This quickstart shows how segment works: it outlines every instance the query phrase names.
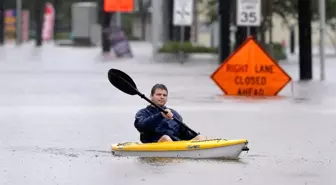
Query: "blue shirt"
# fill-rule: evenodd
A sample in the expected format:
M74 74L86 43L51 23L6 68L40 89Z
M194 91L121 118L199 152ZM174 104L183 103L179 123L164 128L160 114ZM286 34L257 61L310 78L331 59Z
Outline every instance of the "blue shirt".
M173 119L168 119L162 116L160 110L153 106L149 105L145 108L141 109L136 113L134 125L136 129L140 132L140 138L141 142L146 143L156 142L164 135L168 135L173 141L186 140L190 140L196 136L191 132L182 125L181 125ZM172 112L174 116L182 122L182 116L176 111L170 108L169 108ZM168 109L164 105L163 109Z

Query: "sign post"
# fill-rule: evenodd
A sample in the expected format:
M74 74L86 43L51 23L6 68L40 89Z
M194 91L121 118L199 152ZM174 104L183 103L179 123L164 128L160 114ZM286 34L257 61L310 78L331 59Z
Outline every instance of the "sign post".
M268 96L276 96L281 90L284 87L291 81L291 77L271 58L255 39L251 36L229 57L222 64L211 76L211 77L226 95L239 96L257 96L261 97Z
M319 6L320 24L320 44L319 48L320 54L320 80L323 81L325 80L325 51L324 44L325 46L326 24L326 4L325 0L319 0Z
M193 21L193 0L174 0L173 17L173 24L181 27L180 32L180 46L181 44L180 53L180 61L182 64L183 60L183 53L182 49L184 42L184 27L187 26L191 26Z
M238 26L246 26L247 28L247 37L251 36L250 35L250 27L253 26L260 26L261 24L261 0L237 0L237 19L236 21Z

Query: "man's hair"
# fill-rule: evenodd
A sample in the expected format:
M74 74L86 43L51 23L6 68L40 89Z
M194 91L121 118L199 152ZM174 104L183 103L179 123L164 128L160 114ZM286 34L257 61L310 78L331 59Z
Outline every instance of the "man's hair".
M151 95L155 95L154 94L157 88L158 89L162 89L166 91L167 91L168 94L168 92L167 87L163 84L156 84L152 87L151 91Z

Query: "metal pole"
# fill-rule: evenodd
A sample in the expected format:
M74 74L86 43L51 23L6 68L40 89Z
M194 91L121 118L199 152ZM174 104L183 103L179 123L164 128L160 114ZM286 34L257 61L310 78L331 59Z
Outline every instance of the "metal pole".
M180 53L180 63L183 63L183 56L184 52L183 51L184 37L184 27L182 24L180 31L180 46L181 44Z
M35 32L35 37L36 44L35 42L36 47L38 47L42 46L42 28L43 18L44 2L46 1L42 0L35 0L35 4L34 8L35 14L35 23L36 27Z
M219 48L219 64L223 63L226 58L230 56L231 50L230 32L231 12L231 8L235 7L231 4L235 1L227 0L219 0L217 1L218 5L218 10L219 18L218 16L219 21L218 28L217 27L218 32L216 32L219 40L218 42Z
M247 38L250 36L251 32L249 25L247 28Z
M116 14L116 23L117 27L121 27L122 26L121 13L122 12L118 12L114 13Z
M161 32L160 34L161 28L160 30L161 23L160 25L160 20L162 17L162 11L161 6L163 1L161 0L156 0L152 1L152 16L151 14L152 20L152 39L153 51L153 55L155 55L157 51L159 46L160 36Z
M325 47L324 49L325 41L325 24L326 18L325 11L326 9L325 0L319 0L319 5L320 23L320 45L319 49L320 55L320 80L323 81L325 80Z
M110 12L105 12L102 8L103 14L102 18L101 31L101 36L102 40L101 44L102 44L102 54L109 53L111 49L111 45L109 40L110 28L110 24L112 17L113 16L115 16Z
M16 0L16 44L18 45L22 43L22 0Z

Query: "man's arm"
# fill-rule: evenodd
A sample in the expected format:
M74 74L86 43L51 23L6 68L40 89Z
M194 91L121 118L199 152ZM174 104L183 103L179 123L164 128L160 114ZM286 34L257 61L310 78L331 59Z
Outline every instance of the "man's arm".
M141 110L136 113L134 125L140 133L141 132L150 131L154 131L158 123L164 118L160 112L156 114L149 116L148 115L144 110Z
M181 138L179 139L186 140L190 140L197 136L198 135L193 134L190 130L185 127L186 126L181 125L180 130ZM177 118L182 122L183 122L183 118L182 117L178 112L174 110L174 114L176 117Z

